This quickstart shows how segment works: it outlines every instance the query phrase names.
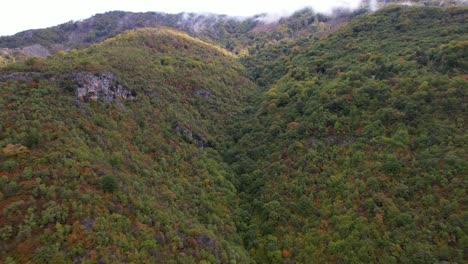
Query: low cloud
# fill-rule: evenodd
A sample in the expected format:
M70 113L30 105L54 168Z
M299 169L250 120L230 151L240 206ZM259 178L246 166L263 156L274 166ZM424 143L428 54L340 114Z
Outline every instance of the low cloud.
M267 23L273 23L278 21L282 18L287 17L291 15L298 10L306 8L310 8L316 12L326 14L332 14L333 10L340 9L345 9L354 10L358 8L361 4L362 0L339 0L331 2L325 1L309 0L307 1L293 1L296 5L290 5L291 9L282 9L279 11L271 11L264 14L259 17L258 20Z

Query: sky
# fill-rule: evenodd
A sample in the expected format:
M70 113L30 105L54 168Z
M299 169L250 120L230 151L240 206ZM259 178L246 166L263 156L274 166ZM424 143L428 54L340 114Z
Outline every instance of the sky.
M304 7L313 7L316 11L327 12L334 8L344 6L352 8L357 6L361 0L237 0L233 1L229 0L8 0L2 3L2 11L0 17L0 36L11 35L24 30L49 27L64 23L72 20L76 21L88 18L98 13L116 10L138 12L153 11L170 13L191 12L224 14L234 16L249 16L261 13L268 13L274 16L285 16Z

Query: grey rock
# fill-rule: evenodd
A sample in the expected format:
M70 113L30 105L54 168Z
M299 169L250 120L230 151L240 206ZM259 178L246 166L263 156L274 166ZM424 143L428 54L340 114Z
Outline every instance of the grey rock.
M75 86L75 91L77 98L84 101L101 99L108 103L113 101L119 98L130 100L135 98L135 95L128 89L118 83L113 73L95 73L81 72L77 72L72 74L72 80Z
M211 92L210 92L206 90L200 89L201 90L197 90L193 92L193 95L197 96L201 96L207 98L211 97L212 96Z
M0 74L0 82L11 81L19 81L46 80L51 82L55 82L65 90L75 93L78 101L83 101L96 100L100 99L108 103L115 101L120 107L124 106L120 99L129 100L135 99L135 93L118 83L114 74L112 73L101 73L79 72L57 75L53 75L35 72L13 72L15 73ZM75 102L78 107L82 105Z
M186 142L193 144L197 146L202 149L208 148L212 148L213 146L212 142L209 142L203 135L198 133L194 133L190 130L186 128L182 127L181 127L179 123L177 123L174 128L175 132L178 132Z
M30 46L29 46L19 49L21 52L25 54L29 57L46 57L50 55L50 53L49 49L39 44L34 44Z
M216 240L213 238L205 234L200 234L197 238L197 243L198 241L199 245L205 248L213 248L216 244Z
M85 230L88 231L92 230L94 224L94 220L92 218L88 217L85 217L87 218L83 219L82 223L84 227Z

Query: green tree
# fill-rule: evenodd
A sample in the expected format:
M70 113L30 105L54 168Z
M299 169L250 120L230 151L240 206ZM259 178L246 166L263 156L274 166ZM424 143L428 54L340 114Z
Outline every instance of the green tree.
M107 175L103 177L100 180L99 184L102 190L106 191L105 192L113 193L118 189L118 185L119 186L115 176L111 175Z

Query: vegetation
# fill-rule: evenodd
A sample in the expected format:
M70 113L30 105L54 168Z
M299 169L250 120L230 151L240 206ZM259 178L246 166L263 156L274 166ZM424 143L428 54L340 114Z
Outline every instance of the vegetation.
M168 27L180 30L200 39L222 47L238 55L244 55L248 52L252 53L267 43L271 43L288 38L294 39L300 37L311 35L324 35L334 30L343 23L348 21L353 17L365 11L364 8L356 12L341 11L331 16L316 14L311 9L304 9L287 18L284 18L277 22L266 21L264 15L259 15L242 20L222 15L203 15L190 13L168 14L151 12L143 13L136 13L116 11L99 14L83 21L71 22L50 28L24 31L11 36L0 37L0 48L11 48L17 53L14 57L21 60L28 56L22 48L34 45L47 50L52 54L75 48L84 48L94 43L98 43L124 32L133 29L148 27Z
M223 141L223 128L249 101L248 96L255 92L256 86L246 78L242 67L227 51L169 29L146 29L129 32L87 49L56 55L48 59L33 59L4 68L4 74L23 72L22 79L7 79L0 84L1 157L0 162L2 215L0 225L2 232L1 261L10 256L17 262L120 262L148 262L170 260L188 263L198 261L247 262L248 254L241 246L236 230L234 212L238 202L235 189L228 179L234 177L214 147ZM67 77L69 72L114 72L121 84L132 90L135 100L117 99L111 103L78 100ZM29 72L35 72L37 76L27 78Z
M8 52L1 50L0 51L0 67L6 66L7 64L15 62L14 56L13 56Z
M374 13L344 13L334 19L303 10L269 28L264 28L254 19L241 22L214 19L208 23L212 27L195 38L186 33L163 27L124 31L115 22L130 14L118 12L97 16L83 24L71 23L61 26L43 40L58 44L63 33L76 26L93 28L95 36L85 41L100 42L87 48L61 52L47 58L34 58L7 64L0 71L0 263L67 263L153 263L462 263L467 259L466 202L466 110L468 33L467 8L390 7ZM130 99L116 97L112 100L77 98L77 72L99 77L112 72L118 85L131 92ZM171 23L193 35L193 31L174 18ZM159 14L139 14L148 19Z
M287 72L266 91L257 109L248 113L230 132L232 143L226 147L225 157L238 176L234 181L242 201L238 210L239 230L251 255L257 262L346 263L427 263L444 261L462 263L466 256L463 250L467 237L462 219L466 216L466 208L463 202L467 187L464 178L467 170L464 122L466 113L467 67L463 56L467 51L467 9L410 8L392 7L381 11L356 18L347 26L320 41L306 40L287 45L298 51L287 51L279 72ZM278 54L274 46L269 52Z

